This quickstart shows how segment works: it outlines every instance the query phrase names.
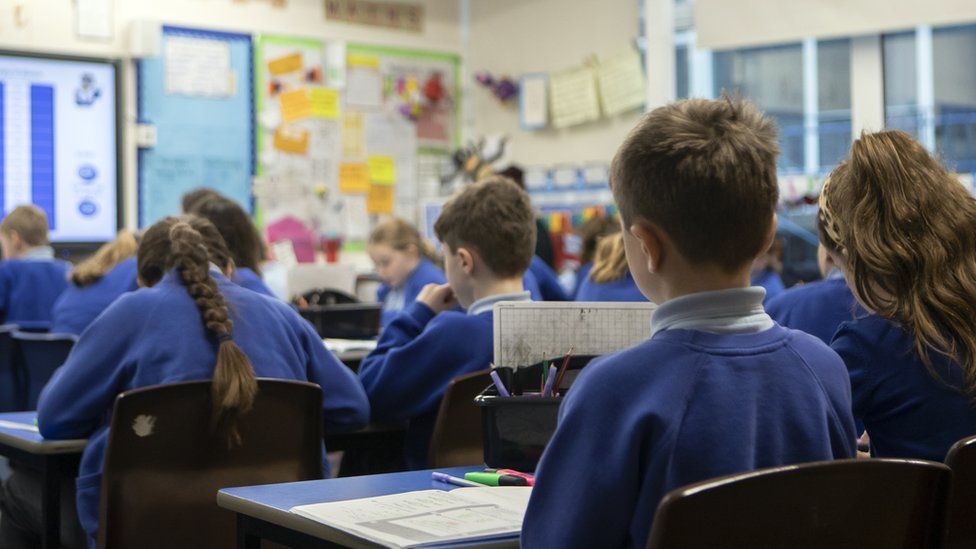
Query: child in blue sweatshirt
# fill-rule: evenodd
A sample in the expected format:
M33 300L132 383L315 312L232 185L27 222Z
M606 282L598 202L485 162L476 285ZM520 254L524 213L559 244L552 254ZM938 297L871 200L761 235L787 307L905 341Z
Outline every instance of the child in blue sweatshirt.
M872 314L841 325L831 344L846 363L850 375L855 419L863 422L869 436L872 456L943 461L950 446L959 439L976 434L976 302L976 199L920 144L900 130L865 134L853 143L849 157L830 174L820 194L819 237L846 279L858 301Z
M569 299L559 282L558 277L554 271L541 259L537 256L533 256L528 271L535 280L538 287L538 299L533 293L533 299L541 301L568 301Z
M262 279L260 266L263 253L260 234L245 210L234 201L219 195L204 195L189 203L189 209L186 213L202 217L210 221L219 231L231 254L234 264L234 270L231 274L231 280L240 286L271 297L276 297Z
M733 99L714 101L695 99L671 103L647 114L619 148L611 168L611 186L622 217L627 261L640 289L660 304L652 316L651 338L635 347L594 360L579 374L560 407L558 426L540 462L521 537L522 547L644 547L657 505L670 490L713 477L786 464L855 456L855 444L848 378L841 359L817 338L776 325L762 309L763 290L750 287L750 263L768 247L774 233L774 212L778 193L775 162L778 152L774 123L747 103Z
M92 256L74 267L69 277L71 283L55 303L52 312L52 321L51 332L80 335L88 325L121 295L137 289L137 266L136 255L138 244L136 236L127 231L121 231L115 240L104 245Z
M766 308L769 315L780 325L809 333L829 344L840 325L866 313L858 305L841 272L837 268L822 244L818 248L818 261L823 279L788 289L768 301Z
M592 270L579 288L575 301L616 302L643 302L648 300L641 292L629 271L626 259L622 234L619 232L613 235L603 238L598 245L595 259Z
M16 324L24 329L48 331L51 323L51 313L54 303L67 286L67 275L71 264L54 258L54 253L48 242L48 222L45 212L32 205L23 205L15 208L0 223L0 240L4 261L0 262L0 324Z
M488 368L493 352L492 306L497 302L529 300L529 293L523 290L523 275L531 260L535 237L535 225L528 195L509 179L494 176L470 186L446 203L433 228L444 248L448 285L429 284L384 330L374 351L362 361L359 374L370 400L374 421L409 421L405 452L407 465L414 469L424 468L429 444L440 401L449 382L459 376ZM456 305L464 306L466 313L453 310Z
M284 302L241 288L226 279L233 262L217 230L203 218L168 218L157 223L145 233L138 251L139 280L148 287L122 296L90 325L42 393L38 407L38 428L46 439L88 438L77 481L77 512L91 547L97 537L100 480L112 407L117 394L133 388L191 380L222 379L215 387L215 402L222 402L218 432L233 442L236 434L235 418L255 397L257 377L311 381L322 386L324 414L327 423L344 426L364 424L368 419L368 400L355 376L326 350L312 327ZM0 518L0 533L15 539L0 539L0 546L26 546L37 534L21 529L32 521L13 515L24 506L7 498L23 496L24 472L16 471L7 482Z
M429 284L443 284L445 280L443 272L434 264L437 260L435 252L429 242L425 241L415 227L402 219L394 218L378 224L371 233L367 246L367 250L382 281L382 285L377 289L377 300L383 304L381 315L381 325L385 327L401 311L415 301L422 289Z

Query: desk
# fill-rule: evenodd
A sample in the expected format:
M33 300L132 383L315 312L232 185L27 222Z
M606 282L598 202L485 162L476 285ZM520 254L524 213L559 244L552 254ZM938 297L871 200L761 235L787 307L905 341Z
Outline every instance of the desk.
M44 525L42 536L42 548L60 548L60 520L61 482L65 476L76 477L81 454L87 444L87 440L44 440L38 432L0 426L0 454L22 465L35 469L41 474L43 488L42 499L42 521ZM36 419L36 412L0 413L0 420L33 426Z
M346 500L431 489L451 490L456 487L432 481L431 470L399 473L224 489L219 491L217 497L218 505L237 514L238 549L257 549L262 539L299 548L311 548L345 546L352 547L376 547L373 543L289 512L291 508L299 505ZM518 547L518 539L512 539L501 542L457 545L467 547ZM456 467L439 470L455 476L463 476L465 472L480 471L483 467Z

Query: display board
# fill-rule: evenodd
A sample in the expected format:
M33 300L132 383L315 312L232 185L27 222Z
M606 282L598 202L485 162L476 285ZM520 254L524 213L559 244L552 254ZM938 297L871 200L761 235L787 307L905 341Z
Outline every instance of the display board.
M118 176L119 169L117 65L114 61L0 52L0 214L5 215L20 204L34 204L47 214L51 242L60 243L100 242L112 239L119 225Z

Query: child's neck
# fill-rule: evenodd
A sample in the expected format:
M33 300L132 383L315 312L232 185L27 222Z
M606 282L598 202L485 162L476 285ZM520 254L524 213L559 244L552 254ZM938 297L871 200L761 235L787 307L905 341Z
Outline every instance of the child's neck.
M703 292L743 288L751 287L751 272L749 267L730 273L719 268L698 266L689 268L686 272L677 273L663 278L657 301L663 303L682 296Z
M514 278L495 279L483 281L475 281L473 285L472 291L473 302L489 297L497 295L520 293L524 291L522 277L512 277Z

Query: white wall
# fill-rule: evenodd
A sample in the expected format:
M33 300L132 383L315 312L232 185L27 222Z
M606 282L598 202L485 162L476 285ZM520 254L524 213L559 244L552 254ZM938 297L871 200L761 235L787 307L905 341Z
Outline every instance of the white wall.
M638 34L639 15L637 0L470 0L470 35L464 62L470 80L475 71L486 70L495 75L517 76L530 72L550 72L577 66L589 55L610 55L630 47ZM579 164L589 161L608 161L640 114L635 112L563 130L523 131L519 127L517 106L502 107L487 90L471 86L468 99L471 105L467 128L469 137L501 133L510 136L510 150L513 161L525 165Z

